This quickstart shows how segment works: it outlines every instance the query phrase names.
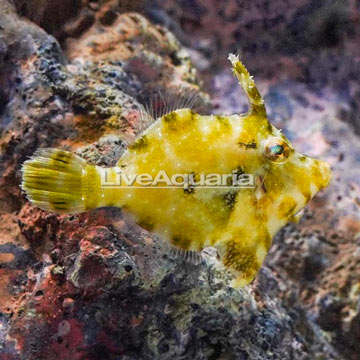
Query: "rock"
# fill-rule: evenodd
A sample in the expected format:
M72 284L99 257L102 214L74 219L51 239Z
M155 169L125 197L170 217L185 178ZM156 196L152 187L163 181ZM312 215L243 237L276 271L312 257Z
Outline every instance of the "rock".
M75 303L74 299L67 297L69 298L65 298L62 304L62 307L64 311L68 313L72 313L74 309L75 305Z
M329 293L320 298L318 304L319 309L317 322L320 326L320 327L326 331L337 331L341 326L341 311L344 306L344 302L339 298L330 293Z

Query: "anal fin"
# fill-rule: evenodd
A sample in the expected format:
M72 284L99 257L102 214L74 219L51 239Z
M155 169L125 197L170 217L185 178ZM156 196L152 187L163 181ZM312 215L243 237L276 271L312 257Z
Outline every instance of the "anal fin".
M203 262L203 258L201 252L193 250L187 250L179 248L174 246L170 246L170 250L169 253L171 258L176 259L180 259L184 261L192 264L197 265L201 264Z

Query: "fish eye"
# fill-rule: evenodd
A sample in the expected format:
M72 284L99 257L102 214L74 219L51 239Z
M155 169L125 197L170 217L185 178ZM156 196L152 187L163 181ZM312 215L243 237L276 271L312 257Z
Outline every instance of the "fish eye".
M271 147L270 146L270 151L272 155L277 156L279 156L283 154L284 153L284 149L283 145L277 144L275 145Z
M264 149L265 150L264 152L266 157L273 162L280 163L286 162L291 152L291 148L290 147L283 139L279 138L271 138L266 141Z

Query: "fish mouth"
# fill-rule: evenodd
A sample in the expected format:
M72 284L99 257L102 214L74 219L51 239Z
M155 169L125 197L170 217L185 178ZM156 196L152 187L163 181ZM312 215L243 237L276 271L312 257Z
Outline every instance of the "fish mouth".
M320 175L321 175L320 189L322 189L328 186L331 180L332 174L332 172L330 164L327 162L322 160L318 160L319 162L318 166Z

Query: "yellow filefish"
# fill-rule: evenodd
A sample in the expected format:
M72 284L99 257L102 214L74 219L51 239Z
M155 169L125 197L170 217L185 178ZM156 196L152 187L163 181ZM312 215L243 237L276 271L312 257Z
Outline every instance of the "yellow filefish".
M328 185L331 175L330 167L326 162L308 157L296 152L291 144L281 132L269 123L263 100L251 76L236 56L231 54L229 58L233 71L249 100L249 112L245 115L220 116L216 115L202 116L187 108L174 110L156 119L128 148L119 160L116 167L106 168L87 164L85 160L67 151L55 149L40 149L22 167L23 176L21 186L34 206L50 211L61 213L76 213L107 206L117 206L133 216L137 223L160 237L184 254L193 254L209 246L216 248L224 265L235 273L232 285L236 287L248 284L257 273L270 247L273 236L302 209L317 192Z

